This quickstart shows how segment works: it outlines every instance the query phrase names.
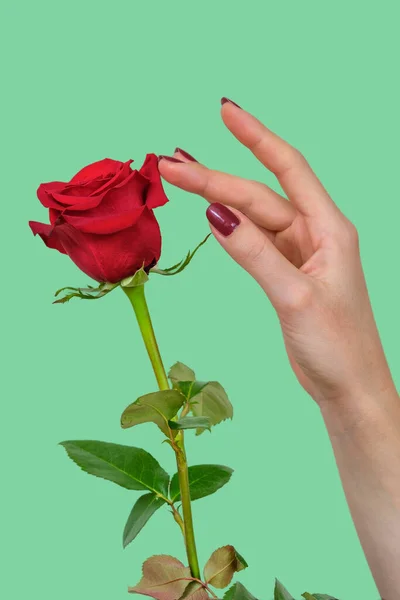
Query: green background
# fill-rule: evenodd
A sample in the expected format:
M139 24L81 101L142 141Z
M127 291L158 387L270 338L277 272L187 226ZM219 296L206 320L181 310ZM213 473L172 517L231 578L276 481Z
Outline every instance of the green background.
M127 586L139 580L141 562L152 554L170 553L185 559L178 528L166 511L159 511L133 544L122 551L122 528L137 494L81 473L56 443L66 439L95 439L135 445L151 450L165 468L174 471L172 453L151 424L123 432L119 427L119 414L136 396L156 389L130 306L120 290L95 303L75 300L64 306L52 305L53 293L59 286L93 284L66 257L48 249L29 232L27 219L46 220L46 212L34 195L41 181L67 180L84 165L107 156L141 165L146 152L170 154L178 144L211 167L277 184L223 126L219 113L221 95L231 97L304 152L341 209L358 227L365 270L381 336L397 382L400 372L396 358L399 284L397 263L399 206L398 189L399 90L398 79L398 2L308 0L279 2L217 0L157 2L71 0L67 2L40 0L4 4L2 11L3 76L1 212L3 357L1 439L2 452L1 539L3 554L2 594L6 598L117 600L127 598ZM214 496L195 502L194 512L201 563L218 546L232 542L251 565L239 578L259 598L270 600L275 575L297 596L305 590L330 593L344 600L376 600L378 595L352 526L327 437L317 407L297 383L288 363L276 316L263 292L211 239L185 272L173 279L154 276L146 291L166 366L180 359L194 368L200 379L218 379L224 384L235 407L235 419L188 443L190 461L223 463L236 469L230 484ZM166 185L171 202L157 212L164 236L163 267L176 262L208 232L204 201Z

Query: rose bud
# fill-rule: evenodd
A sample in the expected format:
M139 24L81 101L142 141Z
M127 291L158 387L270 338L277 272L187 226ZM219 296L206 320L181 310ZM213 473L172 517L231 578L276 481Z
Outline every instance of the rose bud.
M37 191L38 200L49 210L50 225L33 221L29 222L32 232L39 235L47 246L67 255L86 274L99 282L116 283L133 274L142 267L148 269L158 262L161 252L161 234L153 209L163 205L168 201L162 186L155 154L148 154L140 170L132 170L130 165L133 161L121 162L107 158L84 167L68 183L54 182L41 184Z

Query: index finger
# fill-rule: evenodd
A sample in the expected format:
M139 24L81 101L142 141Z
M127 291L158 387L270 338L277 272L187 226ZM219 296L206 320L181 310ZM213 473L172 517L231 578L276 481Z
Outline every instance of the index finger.
M255 117L230 101L224 100L221 112L223 121L232 134L254 154L267 169L274 173L289 199L304 216L312 217L339 214L339 210L301 153L266 127Z

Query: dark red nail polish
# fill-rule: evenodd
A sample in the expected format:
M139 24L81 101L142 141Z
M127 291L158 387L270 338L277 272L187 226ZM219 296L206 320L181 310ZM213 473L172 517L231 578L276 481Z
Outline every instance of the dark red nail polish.
M211 225L215 227L219 233L226 237L230 235L239 224L240 222L239 218L227 207L219 203L213 203L207 208L206 215Z
M161 155L158 156L158 161L159 163L161 159L164 159L171 162L179 163L183 163L184 161L181 160L171 156Z
M234 105L235 106L239 108L242 108L238 104L228 98L224 97L222 97L221 100L221 105L224 105L225 103L229 103Z
M180 148L176 147L175 152L178 152L187 159L194 162L198 162L194 157L184 150Z

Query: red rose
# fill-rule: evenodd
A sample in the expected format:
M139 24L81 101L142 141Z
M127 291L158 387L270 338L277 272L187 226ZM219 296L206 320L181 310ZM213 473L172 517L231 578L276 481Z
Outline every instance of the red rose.
M47 246L68 255L81 270L97 281L115 283L133 274L142 267L150 267L158 261L161 251L161 233L152 209L165 204L168 200L162 186L155 154L148 154L140 170L132 170L130 165L133 161L121 162L107 158L84 167L68 183L54 182L41 184L36 192L40 201L49 211L50 224L29 221L33 233L39 235Z

